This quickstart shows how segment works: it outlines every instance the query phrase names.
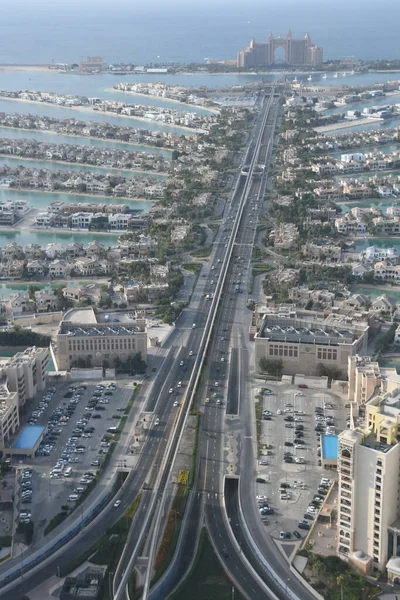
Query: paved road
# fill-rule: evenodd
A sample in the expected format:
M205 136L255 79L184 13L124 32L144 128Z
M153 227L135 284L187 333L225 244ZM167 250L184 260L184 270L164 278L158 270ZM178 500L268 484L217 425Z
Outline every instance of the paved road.
M248 336L250 314L246 308L247 288L251 275L250 261L254 244L257 219L267 184L267 175L259 183L255 182L248 195L247 207L237 236L234 257L229 268L226 287L220 306L220 314L215 326L214 339L209 355L207 378L207 388L203 393L212 400L203 406L204 412L200 434L200 450L201 458L197 490L203 495L206 525L215 550L226 571L245 596L252 600L269 597L292 598L297 597L306 600L313 597L299 582L291 577L287 562L280 556L274 543L265 533L254 500L255 495L254 408L246 389L250 363ZM271 110L271 116L267 124L259 163L269 164L270 151L267 141L272 138L277 110L276 104ZM248 529L265 560L278 574L285 586L280 589L271 578L244 533ZM237 492L231 495L224 488L223 475L238 477L239 483ZM227 411L211 397L215 393L225 399ZM194 546L196 531L187 529L187 536ZM229 510L230 523L226 518L224 502ZM244 513L244 524L239 509L239 499ZM238 284L244 293L236 294L235 289ZM238 409L240 419L234 416ZM186 546L189 551L188 540Z

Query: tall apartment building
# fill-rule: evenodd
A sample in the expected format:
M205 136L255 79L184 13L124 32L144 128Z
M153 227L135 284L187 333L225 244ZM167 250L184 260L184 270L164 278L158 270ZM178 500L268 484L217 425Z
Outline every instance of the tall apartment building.
M344 431L339 435L338 450L339 493L338 500L338 533L337 552L339 556L367 574L374 568L382 571L387 568L389 573L394 557L400 557L400 444L398 440L400 420L400 389L391 394L385 393L373 396L365 405L365 427ZM394 561L395 567L399 561Z
M7 378L7 386L9 390L18 394L18 400L19 406L23 406L27 400L32 399L38 391L43 391L46 386L46 377L49 361L49 348L42 348L32 347L25 350L26 351L16 353L13 357L0 360L0 373Z
M134 322L124 323L106 323L84 324L62 321L57 336L58 367L62 370L70 370L73 365L79 361L84 361L87 367L102 367L105 360L112 369L116 360L125 361L140 351L143 360L147 361L147 336L144 319L139 319Z

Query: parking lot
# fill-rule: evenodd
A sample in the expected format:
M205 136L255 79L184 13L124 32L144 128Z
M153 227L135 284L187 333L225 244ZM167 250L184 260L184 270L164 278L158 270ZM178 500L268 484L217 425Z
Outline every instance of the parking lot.
M22 522L32 520L35 524L34 541L40 537L51 518L62 511L69 512L95 476L110 448L113 436L112 429L117 427L132 394L132 388L125 387L123 383L105 382L99 384L91 382L81 383L58 384L38 397L26 419L28 423L47 426L47 432L34 459L25 459L22 464L18 457L13 460L18 472L18 483L16 499Z
M320 459L320 434L337 434L346 428L346 420L348 411L345 407L346 401L328 390L300 389L296 386L268 384L268 391L262 395L263 418L261 428L261 441L265 448L259 458L257 488L260 509L272 508L274 512L265 510L261 516L268 531L273 537L283 539L283 533L300 539L308 532L307 523L311 523L317 515L327 493L331 482L337 478L336 470L322 469Z

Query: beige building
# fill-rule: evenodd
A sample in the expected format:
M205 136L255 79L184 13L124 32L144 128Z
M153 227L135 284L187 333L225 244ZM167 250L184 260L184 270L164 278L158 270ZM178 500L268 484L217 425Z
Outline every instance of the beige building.
M400 389L400 377L395 368L386 368L380 367L379 363L374 361L368 356L359 356L357 355L348 357L348 399L358 404L365 404L380 388L385 391L391 393L399 387Z
M79 361L85 361L86 367L101 367L106 360L112 368L116 359L124 361L139 352L143 360L147 361L147 337L144 318L134 322L124 323L105 323L87 324L64 321L61 322L57 337L58 366L60 370L70 370L73 365Z
M258 332L255 336L255 365L258 370L260 359L264 358L271 361L281 360L283 364L283 373L289 375L301 374L306 375L318 375L318 369L319 365L339 370L342 376L347 375L348 357L366 352L369 326L362 322L350 325L340 321L338 323L302 318L287 318L276 315L265 315Z
M6 384L2 383L0 385L0 449L3 449L11 436L16 432L19 427L19 420L18 397L17 392L10 392Z
M339 556L365 573L374 568L384 572L389 559L400 554L400 522L399 489L400 444L398 440L398 430L400 422L400 396L398 390L390 394L376 395L365 404L365 425L355 430L346 430L339 435L338 456L339 489L338 502L338 534L337 551Z
M7 378L7 385L9 390L18 394L18 398L19 406L23 406L27 400L32 399L38 391L43 391L46 386L46 377L49 361L49 348L42 348L32 347L16 354L13 357L0 360L0 373Z

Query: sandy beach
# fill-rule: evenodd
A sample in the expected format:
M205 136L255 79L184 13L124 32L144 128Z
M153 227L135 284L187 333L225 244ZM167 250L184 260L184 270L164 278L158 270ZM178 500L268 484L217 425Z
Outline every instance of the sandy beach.
M7 72L20 72L41 73L46 72L46 73L50 71L55 73L59 72L58 70L49 68L49 65L0 65L0 71Z
M42 161L48 163L60 164L68 166L78 166L87 167L93 169L99 169L109 171L121 171L132 174L136 173L140 175L158 176L167 178L169 173L163 172L150 171L135 169L127 169L116 167L93 165L85 163L74 163L66 162L58 160L47 160L44 158L37 158L23 157L0 152L0 157L17 159L23 161Z
M152 146L148 144L139 143L135 142L129 142L117 139L101 138L96 137L92 136L87 136L74 134L70 134L62 132L58 132L54 130L50 130L34 129L7 126L7 125L0 124L0 128L10 129L11 130L28 131L35 132L53 135L59 135L64 137L68 137L81 139L94 140L113 144L114 143L123 144L129 146L138 146L142 147L156 150L157 149L172 153L173 149L162 147L164 146Z
M184 102L170 98L160 96L153 94L147 94L134 91L121 90L113 88L106 88L105 91L111 93L115 93L130 94L146 98L156 99L173 103L183 107L199 108L199 109L215 114L219 114L220 110L218 108L206 107L199 105Z
M340 122L319 127L315 127L314 130L319 133L326 133L331 132L342 129L346 129L352 127L357 127L366 125L370 123L379 123L383 120L379 118L365 118L361 119L349 120L345 122Z
M20 103L37 105L54 106L61 109L71 109L78 112L91 113L95 112L95 113L114 116L131 120L141 121L147 123L159 124L163 126L175 128L190 132L194 134L201 133L207 133L207 130L201 129L197 129L185 126L149 119L142 117L125 115L110 111L97 111L90 107L80 106L64 106L53 103L22 99L23 98L13 98L0 96L0 100L10 101Z

